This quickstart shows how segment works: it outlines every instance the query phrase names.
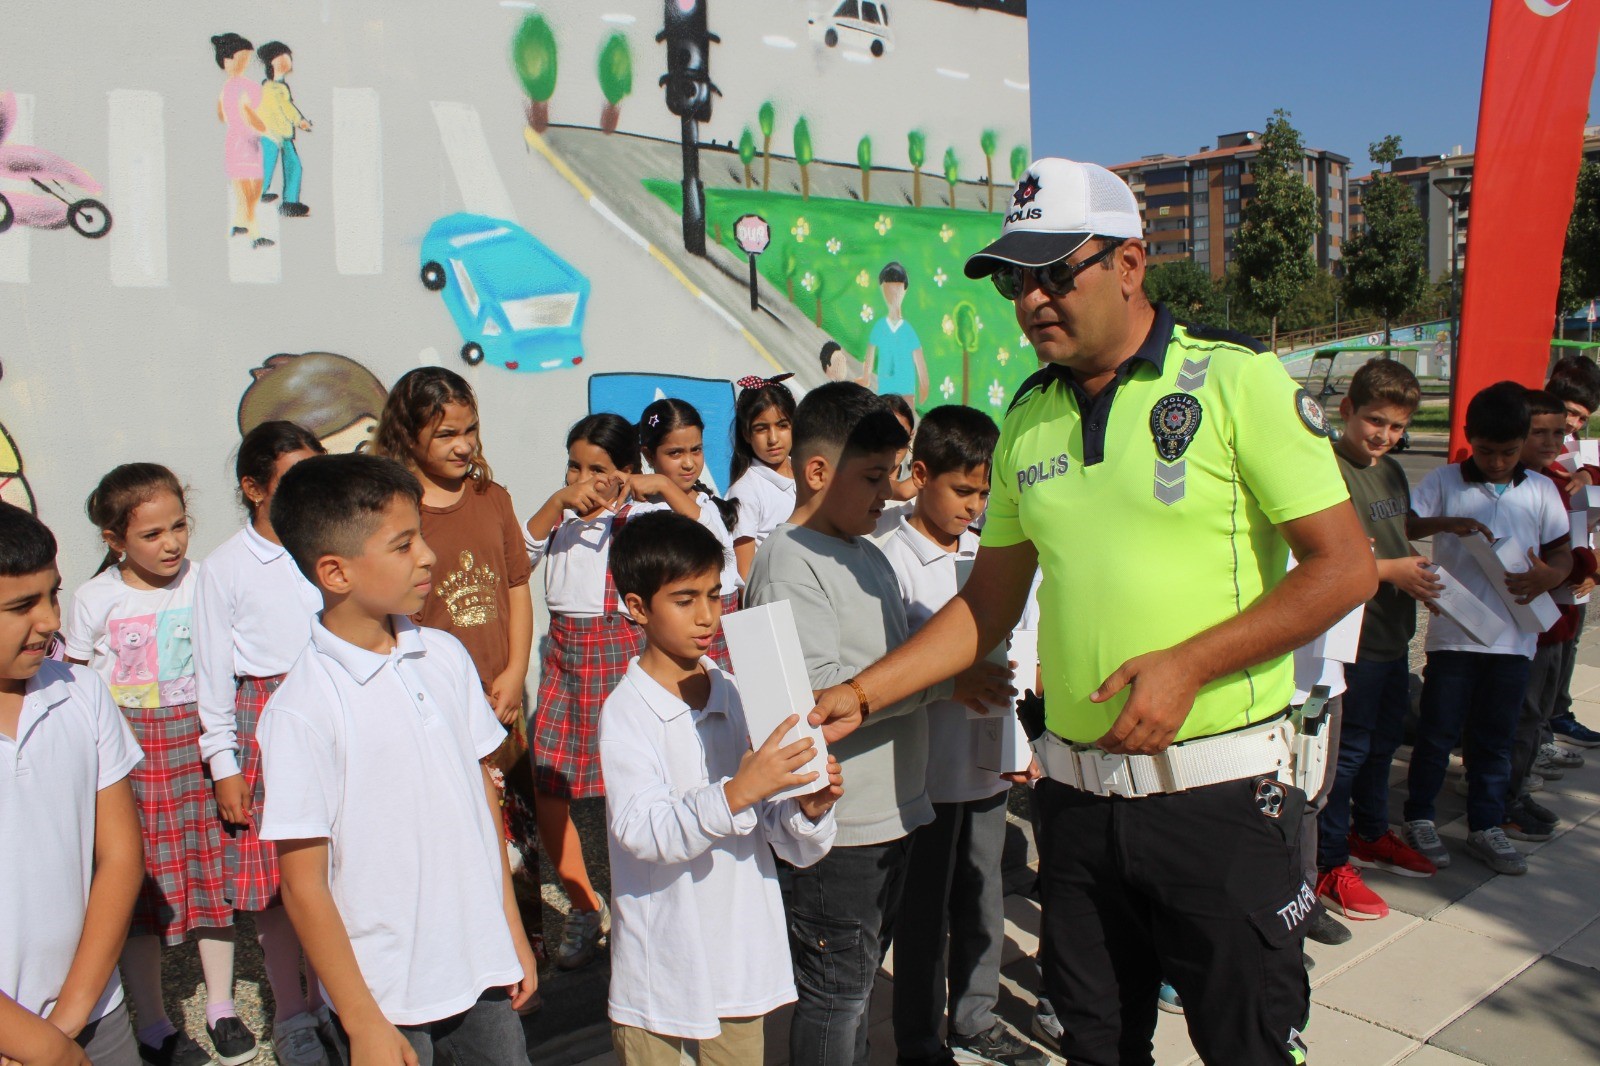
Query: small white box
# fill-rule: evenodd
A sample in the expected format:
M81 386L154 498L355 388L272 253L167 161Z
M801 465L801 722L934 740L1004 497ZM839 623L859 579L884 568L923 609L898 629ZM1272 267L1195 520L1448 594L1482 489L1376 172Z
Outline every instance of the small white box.
M1583 464L1580 454L1574 451L1567 451L1559 455L1556 463L1562 467L1570 473L1575 473Z
M1573 547L1590 547L1589 513L1586 509L1569 512L1569 537Z
M1432 604L1444 616L1461 628L1473 640L1486 647L1497 641L1506 628L1504 621L1485 604L1479 600L1452 574L1435 563L1427 567L1444 587Z
M1584 466L1600 466L1600 439L1589 438L1577 440L1577 451Z
M1339 620L1331 627L1312 641L1307 647L1308 653L1315 657L1350 664L1357 661L1360 636L1364 619L1365 604L1363 603Z
M1459 537L1465 551L1484 573L1519 630L1530 633L1543 633L1559 620L1560 610L1548 593L1542 593L1527 604L1518 603L1518 598L1505 586L1508 572L1521 572L1528 569L1529 561L1508 538L1501 538L1492 545L1481 535L1475 533Z
M998 774L1023 772L1028 769L1032 760L1032 752L1015 709L996 710L987 716L970 721L977 768Z
M1600 486L1586 486L1574 502L1581 500L1584 507L1591 512L1600 510Z
M820 776L813 782L778 793L770 798L779 800L813 793L827 785L827 747L820 728L809 726L808 716L816 705L790 603L777 601L757 607L751 607L723 616L722 621L752 747L759 747L788 716L799 715L799 722L786 739L787 743L809 736L816 744L815 756L797 773L817 772Z

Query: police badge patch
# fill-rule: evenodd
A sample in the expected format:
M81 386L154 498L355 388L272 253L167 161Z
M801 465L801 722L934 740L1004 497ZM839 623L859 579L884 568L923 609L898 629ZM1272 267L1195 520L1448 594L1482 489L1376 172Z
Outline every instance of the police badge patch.
M1172 463L1182 456L1199 429L1202 419L1201 403L1191 395L1175 393L1160 399L1151 410L1150 426L1157 451L1162 460Z
M1298 416L1309 431L1318 436L1326 438L1331 436L1332 430L1322 406L1304 389L1298 389L1295 396L1295 403Z

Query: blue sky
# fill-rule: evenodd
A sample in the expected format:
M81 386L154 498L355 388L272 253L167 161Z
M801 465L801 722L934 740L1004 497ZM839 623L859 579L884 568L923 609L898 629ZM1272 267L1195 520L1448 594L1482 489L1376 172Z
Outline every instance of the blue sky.
M1435 154L1474 142L1489 0L1345 0L1332 4L1293 0L1034 0L1029 4L1033 154L1067 156L1111 165L1161 151L1184 154L1214 143L1219 133L1262 128L1275 107L1286 107L1308 144L1348 155L1359 174L1368 171L1367 144L1390 132L1401 134L1405 154ZM1591 90L1591 115L1600 116L1600 95Z

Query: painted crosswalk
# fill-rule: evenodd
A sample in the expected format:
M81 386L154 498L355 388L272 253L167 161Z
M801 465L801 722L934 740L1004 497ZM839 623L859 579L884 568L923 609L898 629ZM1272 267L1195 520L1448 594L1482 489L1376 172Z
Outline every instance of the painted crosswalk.
M108 263L111 282L118 287L158 287L168 284L167 182L165 146L164 101L158 92L118 89L108 93L108 189L115 190L114 226L108 236Z
M32 239L29 229L19 224L14 224L0 236L0 282L27 283L31 280L30 258ZM35 99L31 94L16 93L16 120L7 136L8 144L34 144L34 121ZM29 183L0 177L0 192L35 192Z
M333 133L332 165L335 256L338 273L349 275L374 275L384 271L382 144L379 97L373 88L334 88L332 97Z
M467 104L435 101L431 105L448 161L461 193L465 211L516 221L516 216L510 195L496 166L477 109Z

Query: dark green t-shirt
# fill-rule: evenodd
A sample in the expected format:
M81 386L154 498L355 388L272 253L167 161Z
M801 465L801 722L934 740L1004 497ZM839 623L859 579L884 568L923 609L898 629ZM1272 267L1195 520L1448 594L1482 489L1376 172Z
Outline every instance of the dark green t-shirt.
M1381 560L1404 558L1415 554L1406 536L1406 520L1410 505L1408 481L1402 468L1394 458L1385 455L1369 468L1357 468L1335 448L1340 470L1368 538L1372 538L1376 557ZM1366 605L1358 652L1360 661L1391 661L1406 656L1416 625L1417 602L1394 585L1382 581L1375 596Z

